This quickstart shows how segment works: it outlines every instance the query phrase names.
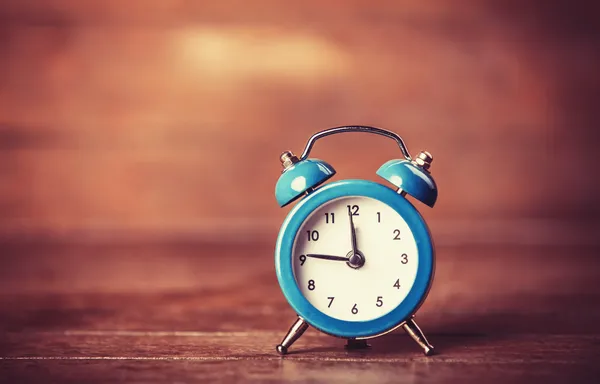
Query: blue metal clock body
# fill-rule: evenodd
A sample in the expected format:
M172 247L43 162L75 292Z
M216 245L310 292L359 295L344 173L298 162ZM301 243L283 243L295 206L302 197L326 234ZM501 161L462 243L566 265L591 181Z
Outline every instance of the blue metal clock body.
M413 319L413 315L426 297L434 276L434 249L430 233L421 215L405 196L409 195L431 208L435 205L438 195L437 186L429 171L433 158L429 152L423 151L415 158L411 156L402 138L394 132L370 126L355 125L337 127L317 132L310 137L301 156L297 157L290 151L283 152L280 158L283 169L275 188L275 196L280 208L301 199L288 215L283 223L276 243L275 262L277 277L284 296L299 316L276 349L280 355L285 355L294 342L299 339L310 325L325 333L348 339L347 348L363 348L367 346L363 339L379 336L401 326L421 348L424 354L428 356L434 353L434 349ZM395 308L378 317L365 317L363 321L347 321L342 317L334 318L317 309L304 295L298 285L294 273L293 257L306 257L345 261L350 268L358 269L363 266L366 258L362 255L356 240L356 229L348 206L352 245L352 249L346 257L318 254L293 255L297 235L312 213L337 199L354 197L370 199L386 205L402 218L411 231L415 241L418 260L414 282L402 301L394 303ZM402 153L402 158L389 160L380 167L377 174L397 188L393 189L374 182L363 180L343 180L322 185L336 174L335 169L325 161L308 157L315 142L320 139L332 135L352 132L375 134L396 141ZM381 271L374 278L380 278ZM330 220L333 224L333 212Z
M279 283L286 298L297 314L314 327L328 334L349 338L367 338L379 335L393 329L413 314L424 300L431 284L434 272L434 249L429 231L423 219L417 210L406 198L390 188L374 182L363 180L343 180L328 184L316 190L299 202L290 212L282 225L276 245L275 258L276 271ZM316 309L302 294L294 277L292 262L292 252L296 235L305 220L314 210L331 200L346 196L362 196L379 200L392 208L403 217L412 231L417 244L418 254L418 266L416 279L407 297L397 307L387 314L377 319L362 322L348 321L333 318Z

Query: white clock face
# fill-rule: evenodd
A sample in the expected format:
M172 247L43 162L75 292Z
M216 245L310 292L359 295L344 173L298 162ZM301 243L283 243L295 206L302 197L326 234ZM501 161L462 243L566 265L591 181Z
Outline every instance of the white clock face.
M380 201L372 198L359 196L349 196L332 200L322 205L307 217L297 233L292 252L294 273L296 282L302 293L313 306L328 316L345 321L366 321L378 318L392 311L406 298L415 281L418 264L417 245L411 230L405 220L392 208ZM361 256L352 260L355 268L348 265L346 258L353 255L350 211L356 234L356 247Z

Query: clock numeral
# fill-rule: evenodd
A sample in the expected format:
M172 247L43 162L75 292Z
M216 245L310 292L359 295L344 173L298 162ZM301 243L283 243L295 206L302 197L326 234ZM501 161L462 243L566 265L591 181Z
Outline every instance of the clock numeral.
M357 304L354 304L354 305L351 310L352 314L357 314L358 312Z
M400 282L398 278L397 280L393 286L393 287L397 287L395 288L400 289L401 285L400 287Z
M377 299L376 306L378 307L382 307L383 305L382 296L378 296Z
M327 299L331 300L330 301L328 307L329 308L330 308L334 300L334 297L328 297Z
M311 280L308 281L308 289L312 291L315 289L315 281L311 279Z
M335 223L335 217L334 213L325 213L326 223Z
M359 214L359 206L357 205L347 205L348 210L348 214L354 216L358 216Z
M393 240L401 240L400 235L400 230L398 229L393 230L394 236Z
M381 213L379 212L377 212L377 222L380 223L381 221Z
M300 255L299 258L301 264L299 265L303 266L306 260L306 256L304 255Z
M306 231L307 233L308 241L318 241L319 237L319 232L315 230L308 230Z
M401 255L401 263L403 264L407 264L408 262L408 255L405 253Z

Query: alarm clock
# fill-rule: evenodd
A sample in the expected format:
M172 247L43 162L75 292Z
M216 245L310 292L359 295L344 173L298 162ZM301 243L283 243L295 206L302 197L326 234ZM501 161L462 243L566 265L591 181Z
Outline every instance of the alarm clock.
M393 132L371 126L342 126L321 131L310 137L300 158L288 150L280 156L283 169L275 188L276 201L281 208L300 199L283 221L276 244L275 257L276 273L281 290L298 317L276 349L280 355L285 355L293 343L311 326L327 334L347 339L346 348L354 349L370 347L365 341L402 327L422 349L425 355L433 355L434 349L414 320L415 313L426 298L434 277L434 248L431 235L423 218L406 196L409 195L428 206L433 207L437 199L437 186L430 173L432 155L423 151L413 160L401 136ZM330 135L356 132L380 135L396 141L402 153L402 158L388 161L379 168L377 174L390 183L393 187L366 180L342 180L325 184L337 171L325 161L308 157L316 141Z

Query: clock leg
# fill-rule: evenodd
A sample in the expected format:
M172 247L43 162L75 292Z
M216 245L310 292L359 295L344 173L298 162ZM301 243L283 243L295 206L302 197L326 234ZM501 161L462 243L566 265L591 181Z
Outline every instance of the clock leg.
M289 348L297 339L301 337L308 327L308 323L299 316L296 321L291 327L286 335L283 339L281 343L276 347L277 352L281 355L287 354Z
M403 328L411 337L423 350L423 351L426 356L430 356L434 354L434 348L427 340L425 336L421 330L412 318L405 322L402 326Z

